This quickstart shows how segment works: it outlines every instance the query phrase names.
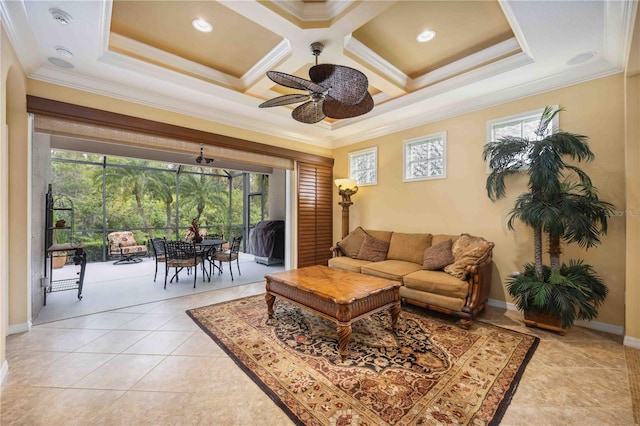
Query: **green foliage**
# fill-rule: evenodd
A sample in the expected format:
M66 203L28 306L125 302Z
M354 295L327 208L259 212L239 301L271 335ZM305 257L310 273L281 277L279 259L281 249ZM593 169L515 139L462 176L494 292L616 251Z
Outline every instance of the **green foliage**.
M84 244L87 249L90 261L102 260L103 228L103 206L106 211L106 233L117 230L132 230L136 241L141 244L153 237L180 238L193 218L198 218L201 227L212 233L223 233L226 238L242 234L243 208L243 174L208 168L189 166L176 167L167 163L112 157L106 159L106 205L102 206L103 180L103 157L98 155L52 150L52 159L62 161L52 161L52 185L55 198L67 197L73 201L74 211L74 230L73 240ZM179 193L178 232L176 237L176 176L178 176ZM232 213L229 212L229 179L232 175ZM254 182L258 182L262 176L250 174L251 189L255 190ZM251 220L256 218L255 208L251 208ZM61 239L69 239L63 232L58 232Z
M547 265L543 266L543 281L536 278L534 265L530 263L524 265L525 272L508 280L507 285L508 292L514 299L519 310L533 312L537 311L550 313L559 316L562 328L570 328L576 320L591 320L597 317L597 311L605 299L608 293L607 287L591 266L587 264L583 264L582 260L571 260L569 265L563 264L557 272L552 271Z
M564 132L550 133L548 128L553 119L562 110L546 107L535 132L537 136L534 140L518 137L504 137L486 144L483 153L483 158L489 161L492 171L486 181L487 193L492 202L506 195L505 178L519 172L528 175L528 191L518 196L508 218L508 227L513 230L515 220L520 220L534 230L534 263L525 265L525 272L508 283L509 292L516 300L520 310L547 310L560 316L563 327L570 327L576 319L593 319L597 314L597 309L606 295L606 288L589 265L582 265L580 261L571 261L569 267L560 264L561 242L575 243L586 249L600 244L600 236L607 233L607 220L615 207L610 203L600 200L589 176L577 166L565 162L565 158L578 162L594 160L594 155L588 145L588 136ZM542 234L547 234L550 266L543 265L542 248Z

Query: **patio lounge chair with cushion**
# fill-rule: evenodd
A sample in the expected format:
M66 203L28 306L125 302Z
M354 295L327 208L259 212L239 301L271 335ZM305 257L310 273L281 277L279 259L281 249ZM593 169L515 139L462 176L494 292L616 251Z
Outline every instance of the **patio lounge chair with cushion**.
M118 232L113 232L107 235L109 246L109 258L120 258L113 264L130 263L137 263L142 261L141 257L147 254L147 248L146 244L141 245L137 243L131 231L122 231Z

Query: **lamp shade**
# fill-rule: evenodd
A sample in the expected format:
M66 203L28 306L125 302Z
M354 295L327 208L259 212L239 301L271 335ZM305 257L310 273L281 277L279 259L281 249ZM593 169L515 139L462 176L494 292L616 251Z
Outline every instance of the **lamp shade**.
M356 187L357 185L357 181L353 179L337 179L334 181L336 186L343 189L352 189Z

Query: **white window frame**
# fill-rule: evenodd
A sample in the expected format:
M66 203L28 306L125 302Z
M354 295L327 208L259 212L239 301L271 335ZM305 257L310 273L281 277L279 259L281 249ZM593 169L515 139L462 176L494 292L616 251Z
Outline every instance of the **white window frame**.
M544 107L539 109L533 110L516 114L487 121L486 124L486 142L488 143L496 140L494 132L494 128L498 125L515 121L520 121L521 131L520 135L522 138L522 126L524 122L531 118L535 117L538 121L544 111ZM556 114L552 120L548 128L553 133L557 132L559 128L559 114ZM491 173L492 170L489 164L489 159L486 162L486 169L487 173ZM521 170L528 170L528 165L524 165ZM554 110L559 108L559 105L553 105L552 107Z
M447 176L447 135L446 131L436 133L405 140L403 144L403 182L408 182L439 179L445 179ZM407 172L410 159L408 157L408 150L409 146L419 144L428 144L442 139L443 145L443 153L442 157L443 163L443 172L441 175L429 176L411 177L407 175Z
M378 163L377 146L373 147L351 152L348 153L349 175L350 178L355 180L358 182L358 186L370 186L377 185L377 175L378 177L377 169ZM359 156L366 155L370 155L373 154L374 158L374 178L372 182L360 182L357 178L355 172L358 170L352 170L352 159Z

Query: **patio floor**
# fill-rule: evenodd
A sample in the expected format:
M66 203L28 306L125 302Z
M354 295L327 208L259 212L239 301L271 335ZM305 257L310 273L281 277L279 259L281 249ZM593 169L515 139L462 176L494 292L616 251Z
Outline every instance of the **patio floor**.
M164 282L164 264L160 263L156 282L153 281L155 262L154 258L145 258L139 263L113 265L113 262L97 262L87 263L81 301L77 297L77 290L55 292L47 294L47 303L34 321L34 325L85 315L163 300L198 293L263 281L265 274L284 270L283 264L268 266L256 263L253 255L240 253L240 275L238 275L235 261L232 265L234 278L232 282L227 263L223 265L223 272L220 276L214 272L210 281L202 282L202 270L198 270L196 289L193 288L193 275L188 275L184 269L179 275L180 282L167 283L167 288L163 290ZM57 280L77 277L79 266L66 265L62 268L53 270L53 279Z

